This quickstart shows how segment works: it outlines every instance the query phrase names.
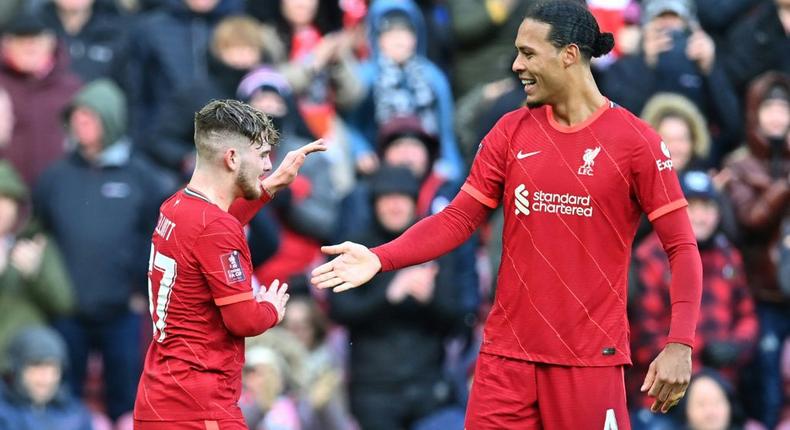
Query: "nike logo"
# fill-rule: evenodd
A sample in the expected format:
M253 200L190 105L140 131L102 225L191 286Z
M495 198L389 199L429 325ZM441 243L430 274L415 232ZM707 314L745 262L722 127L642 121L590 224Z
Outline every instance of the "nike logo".
M542 151L536 151L527 153L523 153L520 151L519 151L516 156L519 160L535 155L539 154Z

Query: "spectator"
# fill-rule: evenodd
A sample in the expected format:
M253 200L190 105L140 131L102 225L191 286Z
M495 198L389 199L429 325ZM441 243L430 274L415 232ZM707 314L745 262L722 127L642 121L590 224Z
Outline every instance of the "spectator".
M452 390L442 373L444 340L451 329L459 324L463 314L453 275L456 268L445 258L416 267L379 274L364 288L355 289L343 294L329 294L330 317L348 328L350 335L350 388L351 410L363 429L387 429L418 428L419 422L446 411L454 411L445 417L445 421L429 428L463 428L463 408L455 406ZM415 222L419 184L407 168L385 166L374 176L371 188L375 217L374 225L362 233L360 239L366 246L380 245L395 237Z
M246 341L245 366L242 378L243 386L240 406L248 426L252 430L302 430L298 408L298 400L295 394L300 390L302 382L302 365L306 352L297 339L288 332L278 328L272 328L262 335L251 338Z
M212 31L221 19L236 12L241 12L243 6L239 0L165 0L162 6L142 16L132 33L132 41L130 65L130 102L135 142L145 138L159 125L161 108L171 95L198 79L205 80L209 77L208 51Z
M68 131L76 148L70 155L56 163L43 174L35 190L34 207L64 254L67 268L76 290L77 304L75 317L58 320L56 326L67 341L71 366L67 378L78 396L82 396L89 351L100 350L102 354L107 411L113 420L132 409L140 370L141 353L140 314L146 310L146 273L149 239L157 218L158 208L172 188L152 165L131 152L131 144L125 136L126 126L125 98L120 89L109 80L99 80L88 85L75 96L65 113Z
M65 46L70 57L70 69L86 83L103 77L112 78L118 85L126 86L129 48L128 20L120 15L115 4L93 0L55 0L45 4L39 13L43 22L55 33Z
M8 387L0 387L0 408L0 430L36 430L54 428L61 430L92 430L92 418L87 408L69 392L68 388L61 382L61 377L68 364L66 349L63 339L51 329L42 327L31 327L22 331L12 340L8 351L9 359L12 363L11 382Z
M747 15L729 31L727 38L724 66L732 82L742 95L747 84L761 74L770 70L781 71L786 74L790 74L790 0L775 0L773 1L762 1L753 14Z
M79 79L67 70L67 51L58 47L56 36L34 15L23 13L15 18L0 38L0 84L9 94L13 108L14 125L10 143L4 150L7 157L19 172L27 185L31 186L45 168L65 153L65 138L60 121L60 113L79 88Z
M756 402L758 418L771 429L778 423L783 402L783 386L780 368L782 347L790 331L790 296L780 291L776 253L782 220L787 218L790 212L790 109L790 77L786 74L770 72L756 79L750 86L746 104L747 147L732 156L725 173L730 177L726 190L736 210L736 217L743 232L742 249L748 282L753 291L760 321L760 332L756 362L759 372L751 399Z
M654 128L662 138L672 156L673 167L679 174L690 169L702 169L708 167L708 163L711 149L711 139L706 119L695 105L687 98L681 95L669 93L659 93L649 99L641 113L640 117Z
M476 0L450 0L447 5L451 15L452 29L456 47L462 54L455 56L453 73L455 94L459 99L476 87L511 77L510 66L514 57L512 40L517 31L526 12L529 1L509 0L480 1Z
M713 128L719 131L713 137L713 162L717 165L721 158L736 144L741 132L741 116L737 96L725 72L713 41L699 26L694 6L691 0L649 0L644 3L642 48L638 53L625 56L613 64L605 73L602 80L603 92L614 101L632 112L641 112L650 97L659 92L669 92L681 94L690 99L706 117Z
M687 394L678 407L678 413L686 430L740 430L744 428L745 419L739 404L738 404L734 387L716 372L709 370L702 370L693 377L687 390Z
M739 252L720 231L721 206L712 179L704 172L691 170L681 176L681 186L689 204L687 208L702 260L703 274L703 294L692 357L694 369L706 366L719 370L733 383L737 382L739 372L751 357L758 331L758 326L753 299L747 285L742 260ZM633 358L632 377L627 379L631 384L629 391L634 402L647 408L649 399L639 392L639 376L645 373L653 358L660 350L665 342L664 336L670 324L670 317L664 310L670 306L669 297L670 267L657 236L652 234L635 249L635 262L638 281L640 288L637 301L631 310L631 323Z
M672 157L673 168L680 174L690 170L708 168L710 159L711 145L707 122L703 115L691 101L681 95L668 93L659 93L650 98L640 116L657 131L666 145ZM720 208L720 230L734 243L740 243L738 228L731 202L725 195L718 195L718 201ZM638 245L652 230L652 225L644 216L636 232L634 243ZM714 183L718 189L721 185L714 179Z
M73 290L54 242L33 223L26 224L19 209L27 205L28 191L17 174L8 162L0 160L0 370L5 370L7 366L5 350L9 342L19 331L28 326L46 324L51 318L61 316L70 312L74 306Z
M269 285L275 278L287 282L293 292L306 287L306 272L321 258L320 245L330 239L337 222L339 199L333 187L330 160L323 154L316 154L306 160L300 171L300 175L287 189L280 192L275 196L273 203L282 226L282 234L278 251L273 257L254 270L262 284ZM298 134L299 113L290 87L282 75L270 69L261 68L246 76L239 86L239 97L271 117L276 129L281 132L280 144L274 149L273 156L275 164L280 163L288 152L309 143L309 137Z
M373 172L376 164L372 143L376 141L379 127L394 117L411 115L419 118L425 130L439 137L440 149L438 170L444 177L454 180L460 179L463 167L453 130L453 99L447 79L439 69L425 57L427 38L424 21L420 11L412 1L381 0L374 3L368 16L369 40L373 50L372 58L361 66L360 77L369 89L366 100L354 112L350 121L362 134L366 143L358 140L355 152L359 169L366 173Z
M324 313L309 296L297 296L289 301L283 325L307 350L303 365L304 377L304 393L300 413L305 430L348 430L354 428L349 414L346 409L346 397L344 391L342 370L335 354L327 340L329 323Z
M703 28L718 42L723 40L726 33L733 25L737 23L740 17L748 15L751 10L765 2L764 0L695 0L700 22ZM731 50L734 47L728 44L726 52Z
M272 13L274 24L288 54L287 61L278 62L278 67L288 80L292 87L302 114L314 135L324 137L329 135L333 121L337 114L336 109L345 110L355 107L364 97L364 87L355 74L358 65L353 52L353 46L355 39L354 28L341 29L341 12L337 1L332 2L313 0L280 0L275 3Z
M418 118L411 116L393 118L381 126L377 142L377 156L386 164L392 166L400 166L408 168L419 181L419 191L417 200L416 215L418 219L440 212L460 190L460 185L444 177L435 167L435 162L439 155L440 147L437 137L425 131ZM466 316L467 325L475 325L480 302L479 291L479 280L476 268L476 248L478 241L476 236L450 254L456 268L455 279ZM373 224L374 212L371 207L370 188L368 183L360 182L352 196L346 202L346 211L341 218L341 232L338 236L344 239L368 228Z
M212 99L224 99L235 98L237 86L245 75L264 62L265 44L261 34L261 25L254 19L247 16L231 16L221 20L214 31L208 55L208 76L197 79L178 90L164 102L161 113L161 121L152 136L138 142L155 161L177 174L187 181L194 170L195 148L193 141L194 129L193 115Z

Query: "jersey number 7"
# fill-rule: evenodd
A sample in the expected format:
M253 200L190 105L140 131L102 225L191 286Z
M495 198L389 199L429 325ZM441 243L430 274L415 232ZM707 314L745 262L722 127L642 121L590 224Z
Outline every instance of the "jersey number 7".
M148 273L149 312L151 313L153 324L153 339L158 342L164 341L166 334L165 329L166 325L167 309L169 304L171 292L176 279L177 269L177 264L174 259L156 251L152 243L149 262ZM156 287L154 291L154 284Z

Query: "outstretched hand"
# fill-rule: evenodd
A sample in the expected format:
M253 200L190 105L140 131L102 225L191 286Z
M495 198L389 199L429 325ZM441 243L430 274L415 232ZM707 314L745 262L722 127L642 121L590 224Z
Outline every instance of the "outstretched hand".
M686 345L669 342L650 365L644 382L640 390L643 392L647 391L649 396L655 398L650 411L666 413L682 399L690 382L692 364L691 357L691 348Z
M316 152L326 151L327 147L322 138L294 150L288 152L281 163L272 173L262 180L262 186L265 191L272 196L278 191L286 187L292 183L298 174L299 169L301 168L309 154Z
M322 253L339 256L313 270L312 274L311 283L320 289L333 288L333 292L340 292L360 286L370 280L381 268L381 264L377 256L365 246L348 241L338 245L321 247Z

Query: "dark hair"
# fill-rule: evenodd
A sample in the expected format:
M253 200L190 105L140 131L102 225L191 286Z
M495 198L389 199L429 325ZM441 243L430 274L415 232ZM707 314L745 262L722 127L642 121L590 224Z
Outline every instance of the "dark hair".
M213 100L203 107L200 111L195 114L195 142L199 148L212 133L234 133L248 138L251 144L255 143L260 147L265 143L275 145L279 136L269 117L258 110L247 104L236 100L228 99L224 100Z
M576 44L584 57L587 61L592 57L599 57L609 52L614 46L614 36L610 33L601 33L597 21L582 2L569 0L555 0L551 1L541 1L532 5L528 10L525 18L549 24L551 28L548 37L549 42L557 48L561 48L570 44Z

